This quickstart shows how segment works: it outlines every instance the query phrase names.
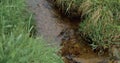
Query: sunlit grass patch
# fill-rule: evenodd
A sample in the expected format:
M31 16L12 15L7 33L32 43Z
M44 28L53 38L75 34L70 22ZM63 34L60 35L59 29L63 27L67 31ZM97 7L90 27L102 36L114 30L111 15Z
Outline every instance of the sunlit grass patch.
M31 13L27 10L26 9L25 0L3 0L1 1L0 2L0 7L1 5L0 10L0 63L62 63L62 61L60 57L56 54L56 52L58 48L56 48L50 47L42 37L35 37L31 36L31 31L33 31L34 25L33 18L31 17L33 17Z
M4 41L2 37L0 37L1 38L0 43L0 63L50 63L48 62L53 63L62 63L62 62L61 58L57 55L56 54L57 48L49 47L51 46L47 45L46 41L44 41L42 37L36 38L37 39L29 38L29 36L22 34L18 35L20 36L14 36L12 33L11 36L5 36L6 39Z

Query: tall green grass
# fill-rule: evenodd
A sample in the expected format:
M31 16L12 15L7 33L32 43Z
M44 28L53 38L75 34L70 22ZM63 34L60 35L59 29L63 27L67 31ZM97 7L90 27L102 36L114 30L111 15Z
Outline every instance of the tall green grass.
M32 14L27 10L26 9L25 0L0 0L0 63L63 63L60 57L56 55L57 48L55 48L48 46L45 40L41 37L35 37L33 38L32 36L30 37L31 34L30 33L34 27L32 18Z
M86 2L90 3L90 4L87 10L87 13L84 13L83 17L85 18L81 24L80 25L80 31L82 31L84 36L87 36L91 38L92 42L91 46L94 48L100 47L107 48L111 47L111 45L115 44L119 44L120 42L120 40L119 35L120 37L119 25L116 23L120 23L119 21L120 13L120 1L118 0L114 1L108 0L103 1L103 0L101 1L97 0L99 1L93 0L87 0Z

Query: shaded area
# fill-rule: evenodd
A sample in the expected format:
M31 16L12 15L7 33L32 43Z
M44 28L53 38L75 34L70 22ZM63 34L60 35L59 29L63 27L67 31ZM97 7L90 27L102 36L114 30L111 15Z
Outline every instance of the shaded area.
M72 31L74 32L68 32L64 33L69 35L68 36L65 40L65 38L62 39L62 43L61 46L62 44L61 52L60 52L64 59L65 63L99 63L100 62L105 63L103 62L108 63L109 61L108 62L109 58L106 58L109 56L107 55L109 54L105 53L102 55L98 55L98 52L97 54L98 51L93 51L89 45L90 44L88 44L81 38L79 34L81 34L75 31L77 30ZM71 31L70 29L69 31ZM69 40L68 38L69 36Z
M37 35L43 35L46 40L47 40L49 44L55 44L53 45L57 46L61 45L62 47L60 52L63 57L63 58L65 62L66 63L111 63L108 60L106 53L105 56L99 56L93 51L92 50L88 44L86 44L84 40L80 37L80 33L78 31L78 26L80 21L78 20L70 19L66 17L65 16L60 14L58 11L53 8L52 4L49 3L45 0L28 0L27 2L29 6L30 10L32 10L32 11L35 15L36 24L37 28L36 26L38 33L37 31Z

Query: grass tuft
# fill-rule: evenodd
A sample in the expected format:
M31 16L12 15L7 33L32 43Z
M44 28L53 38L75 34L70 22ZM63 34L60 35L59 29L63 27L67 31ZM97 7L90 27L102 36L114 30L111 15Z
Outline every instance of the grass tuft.
M2 0L2 1L0 0L0 7L1 5L0 10L0 63L63 63L60 57L56 55L57 48L55 48L48 46L45 40L41 37L35 37L33 38L32 36L30 37L31 32L34 27L33 23L32 14L27 10L26 9L25 0Z

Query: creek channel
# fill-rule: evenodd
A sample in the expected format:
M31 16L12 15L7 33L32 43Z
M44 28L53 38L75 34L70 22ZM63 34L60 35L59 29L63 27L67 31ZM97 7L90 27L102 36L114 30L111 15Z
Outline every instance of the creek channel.
M37 35L41 35L47 40L48 44L53 45L57 47L60 46L62 47L59 53L63 56L63 61L66 63L109 63L106 56L102 56L96 55L98 54L93 51L92 51L91 47L86 44L84 40L80 37L80 35L79 30L78 32L80 20L74 19L70 19L67 17L63 15L56 9L54 7L52 4L45 0L27 0L27 4L29 8L29 10L33 12L34 14L34 18L36 22Z

